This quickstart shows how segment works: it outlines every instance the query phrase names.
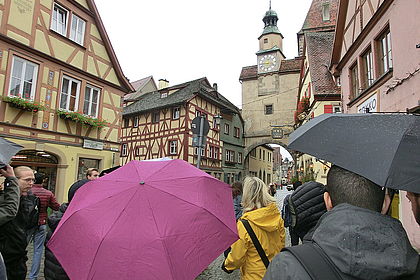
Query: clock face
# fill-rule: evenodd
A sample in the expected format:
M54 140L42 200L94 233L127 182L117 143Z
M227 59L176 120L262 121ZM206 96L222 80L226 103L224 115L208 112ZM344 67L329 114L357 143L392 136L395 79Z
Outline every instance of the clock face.
M259 59L259 70L262 72L268 72L274 70L276 66L277 62L276 57L272 54L266 54Z

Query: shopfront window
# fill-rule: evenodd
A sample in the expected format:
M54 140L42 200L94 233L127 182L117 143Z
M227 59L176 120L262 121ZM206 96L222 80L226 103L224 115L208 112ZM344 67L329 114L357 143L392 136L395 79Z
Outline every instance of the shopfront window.
M86 173L89 168L95 168L99 170L99 168L100 160L95 159L83 158L79 158L78 172L77 179L78 180L85 179L86 177Z

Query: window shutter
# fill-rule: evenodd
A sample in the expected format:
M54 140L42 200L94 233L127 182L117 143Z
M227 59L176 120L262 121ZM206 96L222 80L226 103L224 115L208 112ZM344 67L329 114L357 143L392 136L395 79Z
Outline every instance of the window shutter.
M333 106L331 105L324 105L324 113L333 113Z

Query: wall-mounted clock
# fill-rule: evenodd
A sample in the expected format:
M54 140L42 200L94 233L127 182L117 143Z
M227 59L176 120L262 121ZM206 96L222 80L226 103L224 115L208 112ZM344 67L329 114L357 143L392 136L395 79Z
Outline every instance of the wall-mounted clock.
M277 65L277 60L275 55L271 54L267 54L262 56L261 56L258 61L258 67L260 72L269 72L275 70Z

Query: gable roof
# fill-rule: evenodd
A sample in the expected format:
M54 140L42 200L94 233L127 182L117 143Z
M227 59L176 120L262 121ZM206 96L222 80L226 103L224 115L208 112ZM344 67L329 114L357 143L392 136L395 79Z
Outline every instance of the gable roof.
M197 95L209 101L218 105L223 109L237 113L239 113L239 109L223 96L219 93L211 86L206 77L198 79L159 90L147 93L141 96L143 97L135 102L124 108L123 115L128 115L141 113L156 110L167 107L170 107L183 104L187 102ZM172 92L165 97L161 99L161 93L168 93Z
M113 65L115 71L120 82L128 92L134 92L135 90L129 82L127 78L123 73L122 69L117 58L109 38L102 21L94 0L87 0L88 6L92 10L96 23L99 32L104 43L104 46L110 58Z
M300 33L311 30L317 31L322 30L329 30L335 27L337 15L339 0L313 0L309 9ZM322 14L323 5L329 3L330 20L324 21Z
M124 97L124 101L133 101L140 97L141 96L146 93L142 91L145 86L150 82L153 84L155 89L157 90L157 87L152 75L133 82L131 84L133 87L135 91L134 93L126 94Z
M332 95L333 94L335 95L340 93L340 89L335 84L331 74L329 71L329 67L328 63L330 60L332 51L334 35L334 31L329 32L309 32L305 34L305 38L306 44L309 68L310 73L314 91L314 95L322 94L323 95L328 94Z
M300 70L300 66L302 58L299 57L297 58L285 60L281 60L280 67L278 71L272 73L279 73L279 74L291 72L299 72ZM258 70L257 65L251 65L253 66L249 66L243 67L239 78L240 81L246 80L257 79L258 75Z

